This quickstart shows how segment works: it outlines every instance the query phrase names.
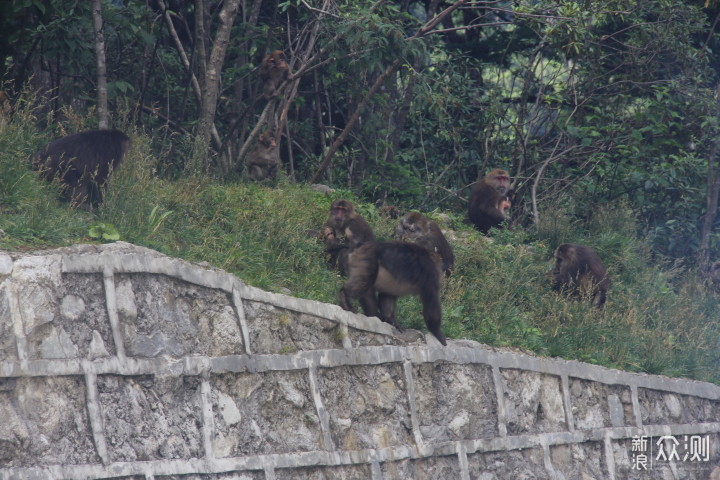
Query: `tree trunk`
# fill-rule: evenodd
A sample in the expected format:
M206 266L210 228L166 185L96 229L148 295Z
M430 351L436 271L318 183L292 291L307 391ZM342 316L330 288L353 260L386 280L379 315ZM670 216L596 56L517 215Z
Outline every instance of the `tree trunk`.
M219 14L219 25L208 61L205 73L205 88L202 93L200 115L195 144L194 157L196 161L200 160L207 172L210 167L207 154L216 111L220 85L222 67L229 42L230 34L239 5L240 0L228 0L224 4Z
M706 189L706 211L700 236L700 246L698 252L698 262L701 272L707 271L710 261L710 236L717 218L718 208L718 199L720 191L720 163L717 158L720 151L720 139L715 133L715 139L712 144L708 157L708 165ZM716 91L716 116L720 119L720 83L717 84Z
M100 0L93 0L92 5L93 28L95 37L95 43L97 70L97 105L99 125L100 129L109 129L109 117L107 95L107 87L106 68L105 49L103 31L103 21Z

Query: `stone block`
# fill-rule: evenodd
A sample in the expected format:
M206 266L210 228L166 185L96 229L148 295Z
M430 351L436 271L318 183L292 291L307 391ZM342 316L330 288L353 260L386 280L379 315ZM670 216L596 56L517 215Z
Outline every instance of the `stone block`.
M4 283L0 288L0 361L16 361L18 358L16 338L14 328L14 324L8 296L10 293Z
M154 480L265 480L264 472L260 471L243 471L239 472L232 472L212 474L200 474L178 475L155 476ZM146 480L143 475L142 480Z
M638 397L643 425L672 424L715 422L720 421L720 401L700 398L692 396L654 390L638 388Z
M86 388L82 377L33 377L29 378L0 378L0 467L42 466L88 464L100 462L96 452L89 420L85 406L86 398Z
M575 428L579 430L585 430L597 428L610 427L635 426L635 421L633 413L632 400L630 388L616 385L611 385L574 378L570 378L569 382L571 403Z
M201 438L202 418L200 400L200 378L193 377L170 376L166 377L101 375L97 378L98 397L105 430L106 443L111 460L115 462L143 461L161 459L198 458L204 455Z
M237 315L232 304L231 295L223 291L200 286L162 275L138 274L116 275L116 292L118 313L127 356L155 357L163 354L178 357L189 355L223 356L245 353Z
M343 335L337 322L312 315L300 313L260 302L244 301L246 322L249 330L250 344L251 351L255 354L292 354L301 351L342 348Z
M560 445L552 446L550 450L551 461L555 470L558 475L558 480L606 480L610 477L603 453L603 443L599 442L585 442L587 443L576 444Z
M507 424L507 433L513 435L517 434L564 431L568 428L562 398L560 378L556 376L514 369L502 369L503 386Z
M429 443L494 437L498 435L497 418L497 399L491 366L479 364L454 364L443 362L418 364L413 367L415 382L415 395L418 418L423 441Z
M710 474L720 462L720 434L701 434L694 437L707 443L707 461L704 455L700 457L693 457L691 444L693 435L673 435L675 441L667 440L662 441L666 457L661 457L658 461L659 449L658 441L660 437L646 437L643 445L640 438L632 438L612 442L612 447L616 473L616 478L626 480L675 480L679 478L685 480L715 480ZM664 458L671 458L673 445L674 442L677 457L672 456L674 462L664 461ZM700 448L695 448L694 452L699 452Z
M322 450L322 433L316 407L313 400L307 371L270 371L262 373L244 373L215 375L211 378L212 398L215 436L213 440L215 456L219 458L238 456Z
M370 466L366 465L347 465L331 467L314 467L287 469L275 469L275 475L276 480L368 480L372 478Z
M469 476L471 480L547 480L551 478L544 467L544 454L542 448L535 448L516 451L478 453L468 454Z
M456 456L443 456L418 459L410 459L394 462L386 462L381 465L383 480L442 480L457 479L461 478L459 462Z
M360 450L370 448L382 448L403 445L414 445L410 413L403 368L398 362L392 364L349 366L318 369L318 382L324 405L329 415L331 435L336 448L343 450Z

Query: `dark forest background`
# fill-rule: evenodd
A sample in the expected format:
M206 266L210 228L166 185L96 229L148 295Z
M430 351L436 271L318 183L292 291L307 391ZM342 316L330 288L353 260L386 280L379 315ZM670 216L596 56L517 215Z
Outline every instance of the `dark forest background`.
M221 181L233 181L242 171L244 155L266 128L278 133L283 169L292 181L346 187L367 200L426 209L464 210L470 184L492 167L506 168L511 174L519 197L512 214L516 223L536 226L547 210L567 203L582 222L599 206L620 200L639 214L638 233L649 237L657 254L707 263L717 255L718 125L719 26L720 4L669 0L633 1L392 1L228 0L224 1L134 0L93 1L65 0L12 0L0 5L0 75L12 99L31 86L42 125L56 137L73 128L93 128L99 82L92 5L101 4L108 110L116 128L137 128L152 134L157 176L173 178L196 168ZM272 50L284 51L295 77L275 100L264 100L257 70L262 58ZM67 119L89 113L86 125L68 125Z

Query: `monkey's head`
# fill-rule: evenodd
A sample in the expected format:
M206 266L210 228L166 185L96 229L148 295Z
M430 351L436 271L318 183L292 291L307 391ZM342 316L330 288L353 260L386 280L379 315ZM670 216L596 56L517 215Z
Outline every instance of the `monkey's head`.
M509 189L510 185L510 179L509 174L507 171L500 169L495 169L486 174L485 180L493 187L502 195L506 195Z
M329 210L328 223L335 226L337 228L341 228L355 212L355 206L350 202L343 199L333 201Z
M576 252L574 246L571 244L563 244L558 246L554 253L555 263L555 268L554 272L558 273L566 271L568 267L576 262Z
M336 234L335 230L331 227L326 225L323 230L322 235L322 237L326 240L334 239L336 238Z
M277 144L275 137L271 134L270 130L260 134L259 137L259 143L268 149L275 148Z
M414 241L419 236L426 232L428 228L428 223L426 218L418 212L412 212L405 215L400 221L395 230L395 236L398 240L405 241Z

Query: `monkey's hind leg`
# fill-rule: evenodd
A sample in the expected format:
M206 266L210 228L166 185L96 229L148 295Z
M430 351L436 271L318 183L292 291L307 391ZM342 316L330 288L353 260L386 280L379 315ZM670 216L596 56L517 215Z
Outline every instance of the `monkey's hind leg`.
M403 327L398 324L395 318L395 316L397 297L388 294L380 293L378 298L380 311L380 316L381 320L392 325L400 332L404 331Z

